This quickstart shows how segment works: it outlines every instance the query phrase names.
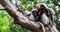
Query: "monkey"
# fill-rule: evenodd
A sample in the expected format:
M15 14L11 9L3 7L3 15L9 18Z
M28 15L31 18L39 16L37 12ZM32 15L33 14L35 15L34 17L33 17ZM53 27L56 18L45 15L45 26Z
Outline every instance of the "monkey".
M49 28L52 28L55 29L53 26L54 25L54 14L56 13L53 11L53 9L49 8L45 4L39 4L39 5L38 4L36 8L38 10L38 15L39 15L38 19L41 19L40 22L42 22L44 24L44 26L48 26ZM47 18L49 21L46 21ZM52 29L50 29L53 32L53 30ZM42 18L41 15L42 15ZM45 21L44 18L45 18ZM46 18L45 17L46 17Z
M36 20L39 21L43 23L43 22L47 22L46 21L42 21L42 19L40 18L42 18L42 16L44 13L46 17L47 16L50 22L49 23L51 26L54 22L54 21L52 9L48 8L46 4L42 3L41 4L37 4L36 9L38 10L37 15L38 15L38 19L41 19L41 20L40 20ZM44 23L44 24L45 24L46 23Z
M32 11L26 11L25 10L26 16L30 21L33 21L38 22L34 20L38 19L37 18L37 9L35 8L33 8Z
M43 3L44 4L40 4L36 6L36 8L37 10L32 11L32 13L35 19L35 22L40 22L44 24L44 26L48 26L50 29L50 25L52 28L54 24L54 18L53 17L55 12L52 12L54 11L50 8L49 8ZM34 12L35 12L35 13L34 14ZM51 28L51 30L52 30L52 29Z
M37 12L38 14L37 9L33 9L32 12L32 14L36 23L37 21L38 23L37 19L38 21L38 17Z

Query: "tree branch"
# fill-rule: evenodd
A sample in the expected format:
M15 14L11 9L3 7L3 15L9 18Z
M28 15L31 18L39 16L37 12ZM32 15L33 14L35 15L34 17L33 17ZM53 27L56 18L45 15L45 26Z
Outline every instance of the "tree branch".
M0 10L6 10L3 8L1 9Z
M14 19L16 21L23 27L33 30L36 32L41 32L39 28L41 26L36 23L31 21L30 21L24 16L23 15L23 14L15 9L15 8L9 1L5 0L0 0L1 5L5 8L5 9Z

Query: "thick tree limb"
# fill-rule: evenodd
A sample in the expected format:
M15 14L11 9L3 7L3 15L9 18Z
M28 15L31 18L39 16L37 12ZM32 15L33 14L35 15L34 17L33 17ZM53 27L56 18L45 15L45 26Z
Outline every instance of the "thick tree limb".
M17 7L19 12L21 12L25 17L26 15L25 11L29 11L20 5L17 5L16 3L16 7Z
M26 28L28 28L34 30L36 32L41 32L39 28L39 25L37 23L30 21L24 16L23 15L23 14L15 9L15 8L9 1L5 0L0 0L0 2L7 12L13 17L15 21L18 21L20 25Z

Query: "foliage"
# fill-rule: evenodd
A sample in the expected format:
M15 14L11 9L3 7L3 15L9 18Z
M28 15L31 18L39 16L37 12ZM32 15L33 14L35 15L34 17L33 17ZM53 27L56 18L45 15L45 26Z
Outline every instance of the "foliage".
M10 27L10 23L11 25L13 21L13 18L9 16L7 12L2 10L1 12L0 10L0 32L9 32L7 31L11 32L9 31Z
M31 32L31 31L24 29L20 26L16 24L14 24L14 19L4 10L0 10L0 32Z
M49 8L53 8L53 9L55 12L55 23L57 24L57 28L60 32L60 0L20 0L20 4L23 4L21 5L31 11L31 9L35 7L37 5L35 4L42 3L46 3ZM20 26L16 24L14 24L14 19L4 10L5 11L1 10L0 11L0 32L31 32L31 31L24 29ZM3 7L1 6L0 6L1 9Z

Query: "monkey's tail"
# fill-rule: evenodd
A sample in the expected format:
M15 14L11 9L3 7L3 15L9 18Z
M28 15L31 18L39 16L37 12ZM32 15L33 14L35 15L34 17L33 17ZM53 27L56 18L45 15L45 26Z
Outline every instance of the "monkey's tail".
M41 22L37 22L41 27L42 25L42 28L43 32L45 32L45 30L44 26Z

